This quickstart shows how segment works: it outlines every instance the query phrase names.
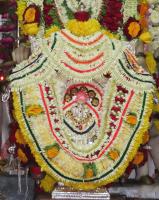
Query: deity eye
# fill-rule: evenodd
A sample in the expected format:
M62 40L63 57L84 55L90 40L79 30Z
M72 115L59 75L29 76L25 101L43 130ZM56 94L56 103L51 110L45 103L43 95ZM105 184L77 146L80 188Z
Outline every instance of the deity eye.
M99 105L99 99L95 97L95 98L92 99L91 104L96 107Z
M72 97L73 96L78 92L78 88L75 88L71 89L70 94L71 92Z
M71 95L67 93L67 95L66 93L64 99L67 103L68 102L72 100L72 96Z
M96 95L96 94L93 90L89 90L88 93L88 94L90 98L94 98Z

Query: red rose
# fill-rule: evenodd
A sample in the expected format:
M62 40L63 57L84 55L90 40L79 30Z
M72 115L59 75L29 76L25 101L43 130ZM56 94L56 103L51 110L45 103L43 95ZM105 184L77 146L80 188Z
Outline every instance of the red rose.
M121 25L122 24L122 20L123 16L121 12L122 4L119 0L109 0L105 2L106 8L106 12L105 16L102 16L101 23L102 25L108 29L113 32L116 32Z
M49 13L50 11L53 7L53 5L44 4L44 10L43 8L44 15Z
M36 175L40 175L41 174L41 170L39 166L33 166L29 168L31 169L30 170L32 174Z
M90 18L90 14L88 12L84 11L81 11L74 13L75 19L77 19L79 21L86 21Z

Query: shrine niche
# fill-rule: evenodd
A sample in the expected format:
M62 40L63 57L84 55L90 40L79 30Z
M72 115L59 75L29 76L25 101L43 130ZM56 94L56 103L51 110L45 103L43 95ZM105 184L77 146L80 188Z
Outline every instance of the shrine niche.
M22 133L40 167L50 178L75 188L87 190L96 188L113 182L123 175L130 162L132 162L136 154L138 149L143 142L144 133L149 129L149 119L152 111L153 101L153 94L155 90L155 82L151 75L139 64L135 55L135 47L134 43L130 41L139 37L142 42L147 43L151 42L151 37L149 33L146 29L146 4L140 4L145 7L144 12L140 12L140 21L137 17L137 1L120 1L116 0L112 1L77 1L65 0L58 1L19 1L19 6L17 11L19 18L19 25L23 34L29 35L32 49L32 53L30 57L16 66L13 70L9 78L13 96L15 115L20 127ZM110 13L111 9L115 9L116 13Z

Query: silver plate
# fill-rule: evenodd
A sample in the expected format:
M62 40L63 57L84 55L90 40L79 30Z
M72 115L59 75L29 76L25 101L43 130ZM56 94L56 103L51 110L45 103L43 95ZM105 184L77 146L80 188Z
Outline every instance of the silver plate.
M59 185L54 189L54 191L52 193L52 199L61 200L80 200L110 200L110 195L107 190L106 188L98 188L95 190L90 191L86 191L80 190L80 191L72 189L72 188L67 187Z

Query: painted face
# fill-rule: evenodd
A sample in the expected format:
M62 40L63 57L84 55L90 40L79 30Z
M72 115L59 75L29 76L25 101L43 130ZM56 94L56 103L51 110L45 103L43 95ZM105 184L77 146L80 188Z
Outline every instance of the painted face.
M100 109L101 109L102 99L102 93L103 92L98 89L92 84L86 84L82 83L84 84L79 84L71 86L67 89L66 93L64 96L64 105L63 109L64 115L64 122L70 134L71 140L74 144L75 145L79 143L80 141L80 145L86 146L90 146L91 147L93 143L98 137L99 133L98 129L100 126L100 118L98 114L97 114ZM70 101L68 101L68 96L70 97Z

